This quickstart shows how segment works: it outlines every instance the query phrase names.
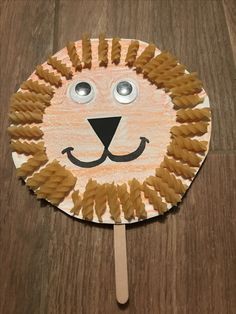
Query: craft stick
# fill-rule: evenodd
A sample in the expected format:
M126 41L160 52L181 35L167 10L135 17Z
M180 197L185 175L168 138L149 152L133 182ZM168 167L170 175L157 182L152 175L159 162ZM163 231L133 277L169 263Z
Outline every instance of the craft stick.
M116 292L116 296L117 302L121 304L125 304L128 300L129 297L128 292L128 281L127 262L126 241L125 227L124 223L123 225L119 225L115 224L114 227L114 245L115 267L115 272Z

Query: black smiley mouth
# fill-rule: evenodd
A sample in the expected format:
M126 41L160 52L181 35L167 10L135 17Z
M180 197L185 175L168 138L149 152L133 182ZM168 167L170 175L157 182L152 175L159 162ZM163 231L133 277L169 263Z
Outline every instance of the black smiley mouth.
M111 118L106 118L88 119L89 122L97 135L100 139L104 146L104 149L101 157L96 160L87 162L86 161L82 161L76 158L71 152L75 149L72 147L68 147L62 150L62 154L67 154L68 159L75 165L79 167L86 168L91 168L97 166L101 164L108 158L114 162L128 162L136 159L144 152L146 145L150 141L145 137L140 137L140 143L137 149L129 154L121 155L115 155L110 152L108 148L114 135L120 121L121 117L113 117Z

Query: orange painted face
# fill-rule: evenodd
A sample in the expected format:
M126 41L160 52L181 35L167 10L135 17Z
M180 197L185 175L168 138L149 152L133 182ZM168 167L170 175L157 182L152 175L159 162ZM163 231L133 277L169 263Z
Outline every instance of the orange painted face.
M19 127L10 129L14 138L30 138L34 140L30 148L25 144L14 143L17 153L13 152L13 158L23 178L29 177L28 185L35 190L38 197L47 199L67 213L78 218L108 223L121 222L126 223L156 216L178 203L191 182L203 159L203 155L208 149L207 143L210 137L205 120L208 111L198 110L209 106L208 98L194 74L187 74L184 66L179 64L173 56L165 53L159 64L159 79L164 74L166 86L157 82L153 84L135 68L127 66L127 57L131 41L125 38L119 41L121 50L119 62L111 62L112 48L112 41L108 39L108 62L107 66L101 66L101 61L98 57L99 39L91 39L92 60L91 67L87 68L84 60L83 67L78 70L72 60L68 47L63 49L54 55L59 61L59 66L48 62L30 76L30 83L23 84L20 91L13 98L12 108L22 111L11 116L13 124L27 124L39 127L36 131ZM194 113L182 111L182 118L178 121L172 99L174 90L170 96L170 79L179 79L180 91L184 97L181 101L185 108L199 107ZM48 170L44 168L54 160L58 161L61 168L68 170L77 182L70 185L70 178L65 182L65 190L62 181L63 175L44 177ZM172 140L171 130L174 125L179 133L190 138L183 141L180 137L172 146L168 152L172 157L169 164L165 164L167 156L167 148ZM82 56L85 50L82 41L77 41L73 46L78 56ZM149 47L147 43L139 41L138 58ZM28 99L32 102L34 107L41 105L42 114L35 111L29 105ZM36 155L29 164L23 165L28 159L22 153ZM43 139L44 144L43 154L36 154L36 150L42 148L37 143ZM144 64L161 53L156 47L151 57ZM50 105L44 106L39 102L46 102L50 93ZM44 171L42 177L50 183L41 182L40 171ZM187 130L179 128L183 123L188 124ZM69 70L68 78L62 73ZM60 85L54 76L59 75ZM187 86L187 90L181 90L182 86ZM194 153L200 153L202 157L195 156ZM60 68L61 64L68 69ZM34 175L35 170L40 173ZM197 122L196 126L190 123ZM193 169L188 165L197 167ZM40 89L37 84L42 84ZM28 89L25 95L24 89Z
M89 178L95 178L99 183L114 182L121 185L134 177L142 181L149 175L154 173L156 167L162 159L169 141L169 131L175 120L175 113L171 105L171 98L163 91L158 89L147 80L125 65L124 59L128 42L124 41L122 48L124 55L119 65L110 65L106 68L98 66L93 59L92 69L85 69L80 73L74 75L72 80L66 81L55 93L50 106L46 110L42 127L48 155L50 159L57 159L69 169L78 177L81 186L85 186ZM93 42L92 49L97 53L97 42ZM63 57L63 49L57 57Z

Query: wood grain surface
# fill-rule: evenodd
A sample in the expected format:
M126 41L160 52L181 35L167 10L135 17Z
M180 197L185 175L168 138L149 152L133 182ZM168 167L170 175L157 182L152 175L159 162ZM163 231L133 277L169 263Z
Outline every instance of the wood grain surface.
M0 0L0 34L1 38L0 61L0 132L1 150L0 177L1 181L0 200L0 313L6 314L51 313L65 314L69 313L92 314L129 313L133 314L180 313L202 314L216 313L223 314L236 312L236 220L235 216L236 204L236 150L235 67L234 63L235 49L235 17L236 5L234 0L217 1L205 0L95 0L62 1L50 0ZM211 101L213 112L213 129L210 153L194 183L179 208L163 218L127 228L127 242L130 301L125 307L118 306L115 299L113 232L112 228L79 222L50 207L46 202L39 202L16 177L9 146L9 138L6 132L9 97L31 73L35 67L71 40L79 40L83 32L90 32L94 38L102 31L108 35L140 39L153 42L163 50L171 50L190 70L199 72Z

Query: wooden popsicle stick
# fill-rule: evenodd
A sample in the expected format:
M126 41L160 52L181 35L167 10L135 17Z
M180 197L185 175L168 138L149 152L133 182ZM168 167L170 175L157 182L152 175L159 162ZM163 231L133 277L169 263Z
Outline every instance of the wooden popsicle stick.
M114 225L114 245L115 267L115 273L116 293L116 297L117 301L121 304L125 304L128 300L129 296L128 291L128 277L127 264L127 260L126 241L125 226L124 224L122 225Z

